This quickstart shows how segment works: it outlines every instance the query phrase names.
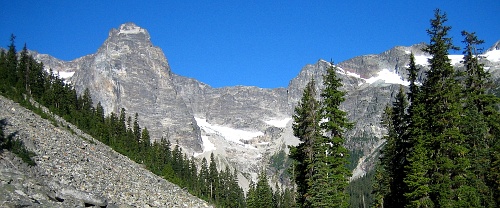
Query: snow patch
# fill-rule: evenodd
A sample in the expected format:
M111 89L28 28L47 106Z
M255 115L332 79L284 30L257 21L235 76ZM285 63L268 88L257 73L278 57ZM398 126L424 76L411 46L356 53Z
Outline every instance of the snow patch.
M60 78L65 79L71 78L74 74L76 72L65 72L59 71L61 72L58 72Z
M461 62L462 60L463 62L463 57L465 56L461 55L448 55L448 56L451 60L451 64L454 65L455 65Z
M201 136L203 144L204 149L204 153L205 152L216 150L215 145L209 140L207 136Z
M397 74L388 70L389 69L382 69L379 73L378 71L378 76L367 79L365 79L366 82L370 84L374 83L377 81L381 80L385 82L385 83L394 84L400 84L405 86L409 86L410 83L409 82L404 80Z
M407 50L403 51L406 53L404 54L411 54L411 51Z
M243 144L242 140L249 140L256 137L264 135L264 133L259 131L248 131L244 130L236 129L230 127L215 125L213 125L207 122L206 119L194 117L199 127L207 133L212 134L216 134L221 136L225 138L226 140L234 142L243 145L248 148L251 148L252 146Z
M272 126L274 126L280 128L285 128L287 124L292 118L286 118L282 119L273 119L265 121L264 122Z
M62 79L68 79L72 77L75 73L76 72L68 71L52 71L52 73L56 76L57 76ZM48 73L50 73L50 68L48 67L44 67L44 70Z
M417 55L419 56L415 56L415 61L416 65L428 66L429 64L427 60L432 58L432 56L426 55ZM451 65L455 65L461 63L459 62L463 61L463 55L448 55L448 57L451 61Z
M215 145L211 142L207 136L201 136L203 144L203 152L201 153L194 153L193 156L196 157L206 152L212 151L216 150L216 149Z
M432 56L422 55L413 56L415 57L415 64L418 65L427 66L428 64L428 59L432 58Z
M487 58L489 61L494 62L500 62L500 50L494 50L486 52L483 56Z
M347 71L346 71L343 69L339 67L337 67L338 71L348 76L354 77L356 78L360 78L362 77L358 74Z

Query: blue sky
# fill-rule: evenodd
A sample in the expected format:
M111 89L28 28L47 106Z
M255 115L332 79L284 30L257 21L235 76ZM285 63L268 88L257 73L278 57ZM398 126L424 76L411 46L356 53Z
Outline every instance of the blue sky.
M460 30L475 31L480 38L487 42L482 47L487 48L500 39L500 0L464 1L403 1L399 0L377 1L342 1L338 0L324 1L275 1L271 0L259 1L123 1L36 1L28 0L22 1L0 0L0 46L7 47L11 33L16 34L16 45L20 50L25 42L29 49L48 54L63 60L71 60L95 52L107 37L110 29L119 27L122 23L133 22L149 31L153 44L163 49L173 72L180 75L195 78L214 87L241 85L248 85L268 88L286 87L291 79L297 75L303 66L322 59L340 62L360 55L377 54L398 45L407 46L421 42L430 42L425 30L429 27L429 21L433 16L433 9L439 8L448 14L448 25L453 27L451 35L455 44L461 46Z

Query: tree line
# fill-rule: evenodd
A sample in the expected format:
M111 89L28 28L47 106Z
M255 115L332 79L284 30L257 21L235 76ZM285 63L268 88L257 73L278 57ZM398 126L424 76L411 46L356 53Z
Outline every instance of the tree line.
M432 56L428 61L430 68L425 74L425 78L419 80L417 76L419 69L415 63L415 57L411 53L408 79L410 84L407 92L401 87L391 105L386 106L382 123L388 131L385 146L381 153L380 162L376 171L374 187L374 207L500 207L500 129L499 98L489 93L493 86L490 75L479 61L480 50L479 45L483 43L474 33L463 31L464 55L463 62L464 70L456 70L448 57L449 51L458 49L453 43L448 34L452 27L445 25L447 18L446 13L436 10L427 33L430 37L430 42L423 50Z

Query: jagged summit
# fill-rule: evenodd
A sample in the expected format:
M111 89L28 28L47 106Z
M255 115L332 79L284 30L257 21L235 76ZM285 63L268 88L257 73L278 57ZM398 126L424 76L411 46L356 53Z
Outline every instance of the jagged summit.
M131 23L127 23L120 25L119 33L124 34L133 34L146 33L148 32L144 29L138 26L134 23L130 22Z
M151 45L150 39L150 35L147 30L136 25L135 23L129 22L130 23L125 23L120 25L118 29L114 28L110 30L109 34L108 39L127 39L132 40L135 42L145 42Z

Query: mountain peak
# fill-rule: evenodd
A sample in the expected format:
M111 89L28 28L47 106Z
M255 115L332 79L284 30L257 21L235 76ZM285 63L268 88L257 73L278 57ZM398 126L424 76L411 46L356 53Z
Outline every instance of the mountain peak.
M487 52L491 51L500 50L500 40L498 41L492 46L487 50Z
M135 40L150 41L150 36L147 30L136 25L135 23L129 22L130 23L126 23L119 25L121 26L117 29L112 29L109 34L110 38L114 37L125 38L130 38Z
M135 23L134 23L131 22L120 25L120 27L118 33L121 34L133 34L146 33L148 32L144 29L136 25Z

